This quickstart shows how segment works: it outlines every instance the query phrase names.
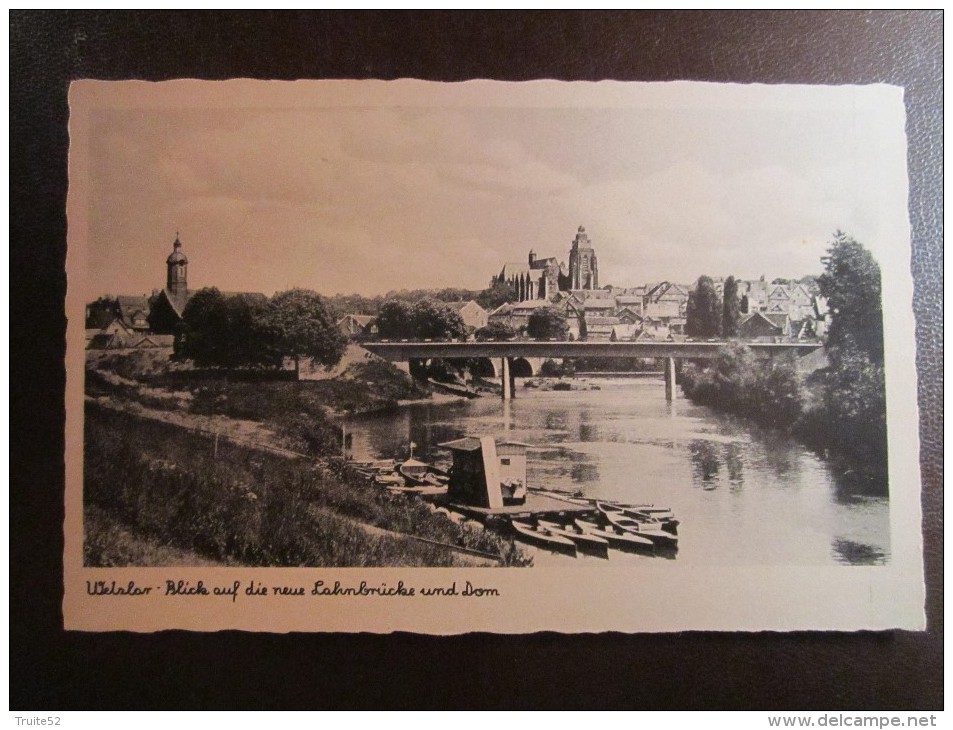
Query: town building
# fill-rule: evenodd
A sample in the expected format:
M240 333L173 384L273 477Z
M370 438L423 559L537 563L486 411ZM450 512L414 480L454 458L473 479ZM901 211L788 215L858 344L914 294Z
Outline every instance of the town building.
M575 237L571 244L568 267L554 257L538 258L535 250L530 249L526 262L509 262L505 264L499 274L493 277L491 284L504 283L513 287L520 301L540 299L548 300L560 292L579 290L598 290L598 263L594 248L583 226L579 226Z
M547 299L558 291L568 288L568 277L565 273L565 265L558 262L555 257L538 259L534 250L529 251L527 262L509 262L504 265L499 275L494 277L491 284L504 283L512 286L516 292L519 301L539 299Z
M367 315L346 314L337 321L336 325L343 334L350 339L357 340L375 336L377 332L375 316Z
M469 300L456 302L449 302L444 305L447 308L458 313L461 317L465 326L474 331L487 326L489 313L475 301Z

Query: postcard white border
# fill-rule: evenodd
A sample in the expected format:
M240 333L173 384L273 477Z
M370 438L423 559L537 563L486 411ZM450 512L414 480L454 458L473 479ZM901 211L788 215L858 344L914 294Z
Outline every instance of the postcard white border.
M271 108L279 101L287 107L289 95L277 93L279 85L295 84L295 107L312 108L322 106L638 106L644 108L707 108L764 103L763 86L678 82L645 84L536 81L524 83L477 81L453 84L416 81L212 82L185 80L166 83L77 81L70 88L70 184L67 207L68 237L65 546L64 628L85 631L156 631L161 629L335 632L414 632L440 634L475 632L524 633L546 630L561 632L662 632L692 630L749 631L925 629L925 624L913 302L910 238L892 248L874 251L883 271L889 448L891 559L886 566L700 568L673 563L643 568L418 569L136 568L87 568L83 566L82 481L85 262L87 213L84 186L90 113L103 108ZM87 580L158 587L168 579L202 581L208 586L226 586L237 580L311 588L316 580L353 586L403 583L409 587L470 584L498 591L499 595L479 597L313 597L201 597L152 595L145 597L87 595ZM902 134L904 119L902 89L877 85L860 87L774 87L792 92L767 95L777 108L802 104L803 89L843 109L891 112Z

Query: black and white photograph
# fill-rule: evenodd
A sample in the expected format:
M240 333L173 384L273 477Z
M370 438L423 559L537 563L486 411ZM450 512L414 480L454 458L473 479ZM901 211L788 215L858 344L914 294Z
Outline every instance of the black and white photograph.
M635 83L348 81L284 81L78 82L71 88L69 230L66 623L88 629L140 628L458 631L916 628L924 623L917 442L913 324L903 95L898 87ZM214 607L173 601L206 591ZM88 607L122 596L109 613ZM272 603L252 609L256 589Z

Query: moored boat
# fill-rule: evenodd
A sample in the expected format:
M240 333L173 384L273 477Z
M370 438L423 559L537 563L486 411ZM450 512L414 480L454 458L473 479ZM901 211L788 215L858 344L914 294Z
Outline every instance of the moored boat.
M447 484L449 476L445 471L436 467L411 458L405 461L399 465L398 470L399 474L407 481L408 486L441 486Z
M414 495L424 497L442 496L447 494L448 486L432 486L426 485L424 486L387 486L387 490L391 493L396 494Z
M677 528L680 523L675 517L673 512L670 508L658 507L651 505L627 505L615 503L601 502L603 506L621 509L622 514L639 522L648 523L660 523L660 529L677 536Z
M582 532L605 539L611 547L621 550L654 553L655 549L655 543L646 537L622 531L615 531L611 526L604 528L599 527L596 523L581 519L575 519L575 524Z
M538 522L539 527L544 529L555 535L563 536L573 541L579 550L608 558L609 543L607 539L596 535L586 533L574 526L564 526L541 519Z
M622 530L648 538L659 547L676 548L678 543L678 536L662 529L662 524L657 521L640 521L626 516L621 508L600 502L596 502L597 507L610 524Z
M406 480L398 474L392 473L388 474L379 474L373 477L375 483L380 486L391 487L405 487L407 484Z
M538 528L526 523L511 519L511 524L516 533L518 538L542 548L568 554L575 557L577 553L576 543L568 538L553 533L543 528Z

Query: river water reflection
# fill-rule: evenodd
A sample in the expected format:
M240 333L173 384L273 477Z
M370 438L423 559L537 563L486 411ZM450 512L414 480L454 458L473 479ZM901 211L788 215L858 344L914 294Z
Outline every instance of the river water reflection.
M416 444L415 457L449 466L450 454L436 445L465 435L505 437L530 444L528 474L529 486L579 491L588 496L672 507L681 522L677 563L699 565L765 565L884 564L890 556L888 499L853 494L817 456L786 435L757 427L682 399L667 403L661 382L653 379L594 379L573 382L584 387L597 385L599 390L547 391L520 387L513 402L487 397L471 401L407 406L390 413L350 419L346 425L353 434L353 453L356 458L405 458L411 440Z

